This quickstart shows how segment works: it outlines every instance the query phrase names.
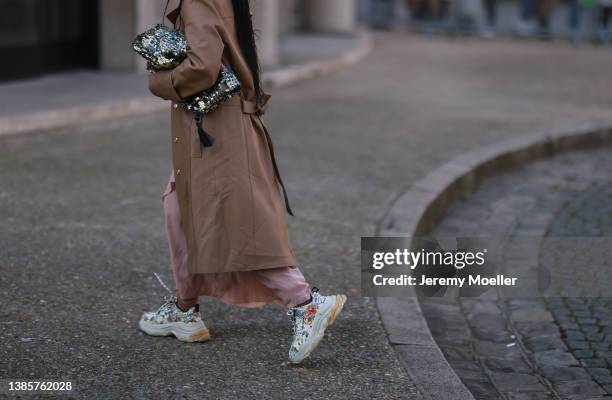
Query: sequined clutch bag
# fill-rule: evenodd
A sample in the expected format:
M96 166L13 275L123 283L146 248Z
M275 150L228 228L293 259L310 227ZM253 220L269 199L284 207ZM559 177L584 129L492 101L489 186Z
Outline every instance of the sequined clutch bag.
M182 31L159 24L154 27L138 35L133 42L132 49L147 60L147 69L152 72L172 69L179 65L185 58L187 53L187 41ZM212 146L212 138L203 130L201 122L203 115L212 112L225 102L231 99L242 88L238 79L231 69L222 64L219 76L214 86L180 104L182 108L193 113L197 122L198 133L202 142L205 147Z
M133 42L132 46L135 52L142 56L147 62L147 69L152 72L172 69L178 65L186 57L187 47L187 43L184 34L179 30L170 28L163 25L159 24L154 27L136 36Z
M220 105L229 100L237 93L240 91L241 85L235 74L226 66L222 64L219 76L214 86L200 94L190 99L182 104L183 108L196 114L207 114L217 109Z

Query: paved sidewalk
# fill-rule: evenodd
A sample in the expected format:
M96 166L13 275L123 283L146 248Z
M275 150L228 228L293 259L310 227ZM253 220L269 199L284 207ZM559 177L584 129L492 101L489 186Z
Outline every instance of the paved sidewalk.
M20 81L2 83L0 94L0 103L2 107L0 111L0 117L11 117L18 115L103 103L121 99L137 98L149 95L147 84L147 75L134 73L107 73L83 71L51 75Z
M175 340L148 338L138 332L135 324L142 311L159 305L163 291L151 273L159 272L170 282L160 199L169 171L168 114L164 113L72 127L45 134L2 138L0 153L0 292L7 301L2 309L0 369L13 378L73 379L80 397L277 399L292 398L333 399L359 398L388 399L422 398L428 396L397 358L380 323L373 299L360 298L359 237L372 235L378 222L396 197L426 173L453 156L528 131L582 121L609 121L612 77L601 65L611 64L612 54L594 49L575 50L563 44L445 39L398 34L381 35L372 54L363 62L332 75L275 91L267 118L297 218L290 220L290 234L306 277L324 292L344 291L350 298L345 310L313 356L301 367L288 366L285 360L290 332L284 311L270 306L260 310L239 310L211 300L203 300L203 312L215 340L190 347Z
M475 194L453 205L440 223L432 232L433 237L465 237L482 236L491 238L491 243L501 248L502 265L499 272L525 280L524 268L532 268L537 273L510 290L490 290L476 298L455 298L453 289L448 291L446 297L421 299L422 308L434 336L452 366L477 399L597 399L612 395L611 354L612 322L610 264L609 252L611 239L610 188L612 181L612 147L571 153L525 166L517 171L494 177L484 182ZM597 290L598 285L608 290L604 298ZM540 289L525 289L533 283ZM585 285L586 291L574 291Z
M148 88L148 73L105 73L85 71L78 71L7 83L0 85L0 136L8 134L25 133L41 129L56 128L102 120L119 118L165 110L166 106L164 102L150 95ZM262 78L265 86L270 89L292 84L347 67L362 58L370 50L370 41L368 32L359 32L353 35L340 36L317 34L295 34L282 38L280 52L281 61L279 65L263 71Z

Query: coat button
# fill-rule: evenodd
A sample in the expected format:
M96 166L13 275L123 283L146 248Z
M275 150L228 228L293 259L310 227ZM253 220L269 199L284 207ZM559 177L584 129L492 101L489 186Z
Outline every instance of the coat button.
M173 141L175 142L173 143L178 143L179 142L179 138L177 137L175 137Z
M178 104L176 102L173 106L174 109L177 109L178 108Z
M181 175L181 169L177 169L176 174L177 176Z

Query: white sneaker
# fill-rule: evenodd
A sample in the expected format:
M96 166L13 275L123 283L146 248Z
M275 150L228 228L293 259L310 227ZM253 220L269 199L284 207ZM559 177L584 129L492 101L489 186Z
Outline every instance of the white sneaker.
M144 313L139 322L139 328L148 335L157 336L168 336L173 335L180 340L184 342L202 342L210 339L210 335L208 330L201 318L199 311L199 306L195 306L186 311L180 310L176 302L176 297L169 297L163 305L156 311Z
M298 364L311 354L323 338L325 330L328 326L332 325L342 309L347 299L345 295L341 295L323 296L318 293L318 289L313 288L312 293L312 301L305 306L288 309L288 313L291 317L293 325L293 340L289 352L289 359L291 363Z

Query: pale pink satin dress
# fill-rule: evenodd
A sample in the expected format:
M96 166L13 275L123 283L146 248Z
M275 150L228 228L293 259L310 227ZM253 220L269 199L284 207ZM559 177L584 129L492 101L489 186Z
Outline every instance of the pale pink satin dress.
M186 240L181 227L180 214L177 195L174 189L174 175L173 171L162 197L165 217L166 232L170 250L170 262L174 277L178 296L183 302L195 301L200 296L213 296L227 303L243 307L259 307L267 303L273 303L288 308L307 302L310 298L310 288L303 275L296 265L278 268L243 272L215 273L207 274L189 274L187 266L187 249Z

